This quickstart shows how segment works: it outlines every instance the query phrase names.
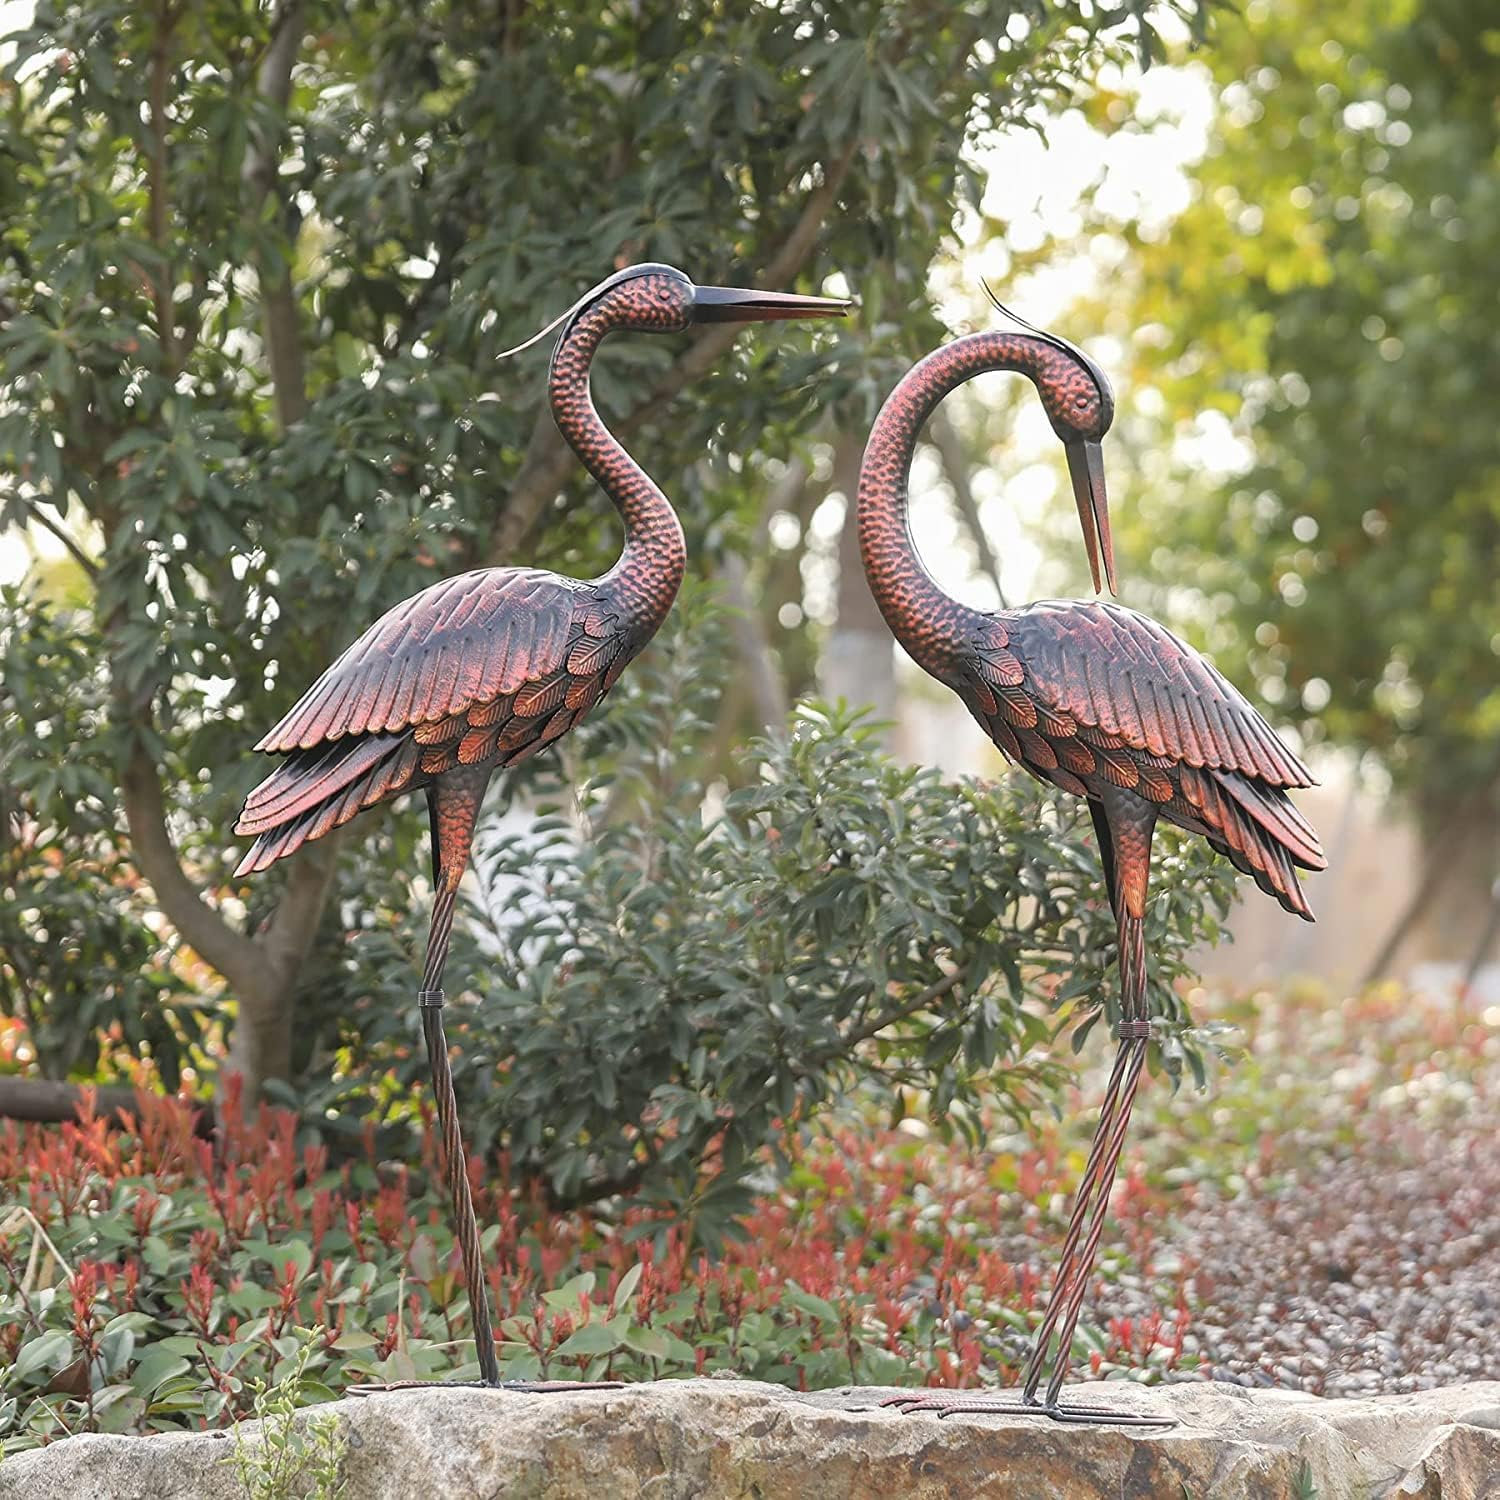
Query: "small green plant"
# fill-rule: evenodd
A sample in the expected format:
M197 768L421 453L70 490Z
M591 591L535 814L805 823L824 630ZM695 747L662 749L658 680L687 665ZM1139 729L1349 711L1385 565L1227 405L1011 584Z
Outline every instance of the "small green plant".
M261 1425L256 1439L246 1439L243 1427L236 1427L232 1462L246 1500L340 1500L348 1488L341 1472L348 1445L337 1416L330 1412L316 1413L299 1423L294 1414L320 1391L330 1398L332 1393L308 1375L309 1358L326 1330L315 1327L294 1330L295 1350L284 1357L282 1365L290 1365L273 1383L257 1378L252 1383L252 1413Z
M1309 1459L1303 1458L1295 1479L1295 1500L1318 1500L1319 1492L1313 1478L1312 1469Z

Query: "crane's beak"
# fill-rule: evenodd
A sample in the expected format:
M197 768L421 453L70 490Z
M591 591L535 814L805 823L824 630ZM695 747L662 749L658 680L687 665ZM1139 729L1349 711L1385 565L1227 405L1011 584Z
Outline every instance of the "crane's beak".
M1077 440L1064 443L1076 502L1089 558L1095 592L1101 592L1101 554L1104 578L1112 594L1117 593L1114 560L1101 448L1100 442L1092 440Z
M850 299L827 298L730 287L699 286L694 289L693 321L701 323L766 321L841 316L853 305Z

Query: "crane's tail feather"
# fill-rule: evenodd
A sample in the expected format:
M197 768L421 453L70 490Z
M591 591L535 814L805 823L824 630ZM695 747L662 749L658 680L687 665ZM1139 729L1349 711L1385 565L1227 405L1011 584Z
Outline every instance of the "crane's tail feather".
M1281 789L1233 770L1180 767L1177 773L1182 794L1167 805L1165 814L1174 822L1206 837L1211 846L1290 912L1310 921L1315 919L1298 880L1296 866L1319 871L1327 866L1316 835Z
M294 753L249 795L234 832L254 836L254 841L236 869L235 877L253 874L353 818L361 810L405 788L418 768L421 746L403 734L356 736Z
M1244 811L1280 844L1297 864L1307 869L1321 871L1328 867L1317 833L1283 791L1237 772L1220 770L1215 773L1215 778L1230 794Z
M379 735L339 741L292 754L249 794L234 831L251 835L281 824L289 817L317 803L387 757L399 741L397 737Z
M1248 840L1241 831L1241 843L1237 846L1219 836L1211 835L1207 839L1211 847L1226 857L1237 870L1250 876L1261 890L1276 899L1285 910L1308 921L1316 920L1302 889L1291 858L1285 849L1270 839L1251 833Z

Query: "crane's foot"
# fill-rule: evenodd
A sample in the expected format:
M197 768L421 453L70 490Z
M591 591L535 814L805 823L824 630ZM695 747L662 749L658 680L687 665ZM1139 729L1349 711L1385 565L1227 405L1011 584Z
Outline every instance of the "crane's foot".
M1055 1401L1049 1404L1035 1398L1028 1400L1023 1396L990 1396L950 1391L924 1391L890 1397L879 1403L882 1408L896 1408L904 1414L929 1414L940 1418L955 1414L1042 1417L1059 1423L1078 1425L1110 1425L1128 1427L1167 1427L1177 1425L1175 1418L1078 1402Z
M410 1380L381 1383L365 1383L346 1387L346 1395L362 1397L397 1391L420 1389L485 1389L524 1394L566 1394L586 1391L620 1389L627 1383L620 1381L517 1380L493 1382L478 1380Z

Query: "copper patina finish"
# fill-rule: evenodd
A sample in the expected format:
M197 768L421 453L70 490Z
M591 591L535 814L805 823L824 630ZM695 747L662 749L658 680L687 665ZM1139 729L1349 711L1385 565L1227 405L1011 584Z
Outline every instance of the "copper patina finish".
M1308 772L1249 703L1209 662L1149 618L1114 604L1054 599L992 613L971 609L946 594L924 568L909 530L907 488L910 465L923 424L943 397L984 371L1015 371L1030 377L1067 452L1097 588L1101 561L1113 587L1113 563L1099 444L1112 418L1114 400L1104 377L1082 353L1056 337L1031 330L1002 330L961 337L917 363L888 397L872 429L859 481L858 522L863 561L875 597L894 635L924 670L953 690L1006 757L1042 781L1088 799L1118 930L1123 1005L1117 1059L1064 1245L1059 1273L1017 1398L913 1396L891 1402L910 1410L1046 1414L1063 1421L1142 1424L1153 1419L1060 1400L1075 1326L1103 1228L1105 1212L1149 1040L1144 926L1152 835L1159 817L1202 836L1290 912L1312 920L1295 868L1324 869L1320 841L1284 791L1312 784ZM1059 1346L1044 1396L1037 1394L1054 1332Z
M626 543L617 564L599 579L582 581L526 567L486 568L439 582L394 607L359 637L255 748L287 757L249 796L234 831L254 839L235 874L257 873L375 805L420 788L426 792L430 816L435 899L420 1001L456 1233L461 1248L483 1384L499 1382L485 1281L442 1020L442 983L458 887L466 869L477 815L492 773L521 762L561 738L600 701L664 622L679 589L686 559L682 529L667 497L615 438L596 411L589 386L589 365L610 332L681 333L696 323L761 321L840 315L844 301L737 288L698 287L672 267L647 263L616 273L566 313L551 361L548 395L558 429L621 513Z

